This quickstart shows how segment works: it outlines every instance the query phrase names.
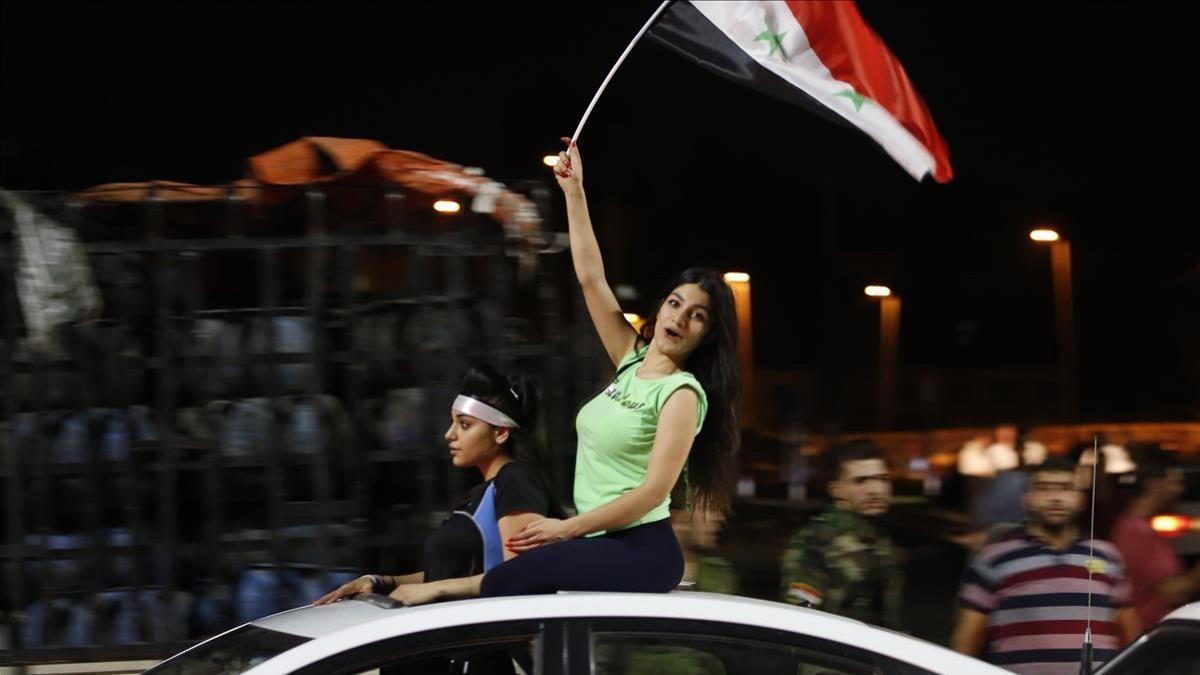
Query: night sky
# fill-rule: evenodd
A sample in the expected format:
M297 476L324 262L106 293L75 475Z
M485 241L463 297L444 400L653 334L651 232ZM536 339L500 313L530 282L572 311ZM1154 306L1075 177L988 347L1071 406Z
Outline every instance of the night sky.
M862 2L862 13L906 67L948 143L957 178L949 185L918 184L859 133L724 81L649 42L637 47L599 104L581 140L589 197L613 282L630 283L649 296L675 271L696 263L746 270L753 276L756 357L764 369L814 368L832 363L848 372L874 367L876 309L861 296L865 283L887 283L903 297L900 368L1050 368L1056 361L1048 252L1026 238L1031 225L1052 224L1072 241L1083 416L1086 420L1200 419L1200 232L1196 225L1196 129L1188 93L1195 76L1194 25L1169 5L977 2ZM571 132L601 78L658 2L614 3L95 3L7 2L3 4L0 184L9 189L76 189L104 182L155 179L221 184L241 176L243 158L309 134L366 138L484 169L501 180L546 175L539 159Z

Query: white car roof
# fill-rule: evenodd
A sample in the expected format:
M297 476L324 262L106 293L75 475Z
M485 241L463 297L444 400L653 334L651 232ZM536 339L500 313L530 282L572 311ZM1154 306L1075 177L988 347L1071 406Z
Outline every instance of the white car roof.
M1161 620L1163 621L1172 620L1181 620L1200 621L1200 602L1194 602L1183 606L1173 611Z
M860 647L939 673L997 675L1008 672L928 642L824 612L796 607L782 603L725 595L690 591L665 594L629 593L580 593L476 599L391 609L360 601L344 601L325 606L299 608L252 622L264 628L314 638L248 671L258 675L286 673L345 650L406 634L447 627L508 620L601 617L634 617L720 621L787 631Z

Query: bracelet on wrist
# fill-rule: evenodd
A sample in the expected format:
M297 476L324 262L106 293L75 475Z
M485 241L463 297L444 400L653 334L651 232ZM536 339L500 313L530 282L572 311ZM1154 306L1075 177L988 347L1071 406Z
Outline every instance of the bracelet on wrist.
M372 585L372 593L379 594L388 592L383 590L384 584L382 576L375 574L368 575L365 575Z

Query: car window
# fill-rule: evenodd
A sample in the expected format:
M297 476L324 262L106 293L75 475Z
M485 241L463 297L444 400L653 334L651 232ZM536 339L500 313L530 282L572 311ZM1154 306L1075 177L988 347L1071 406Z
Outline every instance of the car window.
M309 638L267 629L253 625L245 625L176 656L145 672L149 675L235 675L256 666L281 653L306 642Z
M296 675L472 675L534 675L541 659L540 626L537 622L505 622L453 627L400 636L351 649L325 659L297 671Z
M715 631L698 634L678 632L618 631L595 631L592 635L591 675L756 675L762 673L777 673L781 675L871 675L881 672L871 660L861 660L828 650L781 642L725 636Z
M1197 645L1200 641L1200 627L1194 625L1166 623L1154 629L1123 652L1099 672L1103 675L1200 675L1200 660L1197 656Z
M370 669L358 671L354 675L534 675L532 641L499 644L464 646L454 646L444 649L437 649L423 653L392 658Z
M595 675L668 673L674 675L725 675L726 671L720 659L709 652L680 644L663 644L648 636L633 636L610 634L602 634L594 637L591 674Z

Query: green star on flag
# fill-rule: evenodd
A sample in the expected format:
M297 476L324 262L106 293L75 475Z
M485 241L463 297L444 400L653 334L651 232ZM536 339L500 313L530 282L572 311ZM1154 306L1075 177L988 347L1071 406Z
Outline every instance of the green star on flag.
M863 104L871 99L859 94L850 88L846 90L833 95L838 96L844 96L853 102L856 112L860 111Z
M787 56L782 48L781 41L788 31L776 34L772 32L768 29L755 36L754 41L767 41L770 45L770 50L768 56L773 56L777 50L785 60Z

